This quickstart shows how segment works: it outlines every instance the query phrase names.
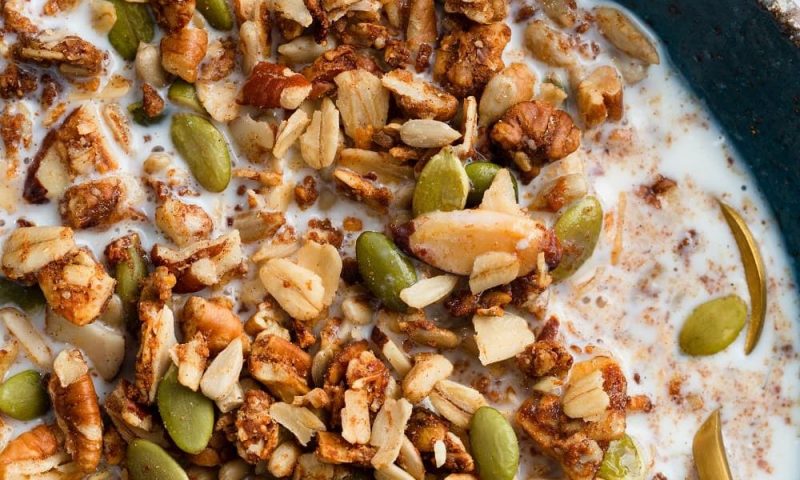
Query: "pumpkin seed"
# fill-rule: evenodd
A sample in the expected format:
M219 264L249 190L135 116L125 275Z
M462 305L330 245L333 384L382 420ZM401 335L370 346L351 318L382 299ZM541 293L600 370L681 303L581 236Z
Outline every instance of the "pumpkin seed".
M182 113L173 116L171 128L171 136L177 150L187 163L196 179L203 187L212 192L222 192L227 186L231 177L231 160L227 142L219 130L208 120L198 115Z
M517 438L512 427L503 415L492 407L485 406L479 408L474 414L470 422L469 431L471 447L477 466L480 478L499 480L512 480L516 475L519 463L519 448Z
M495 175L503 168L496 164L488 162L474 162L469 164L464 168L470 182L470 188L467 200L467 206L472 207L478 206L482 201L484 193L490 187ZM519 196L517 180L512 174L511 176L517 202L519 202Z
M158 409L168 433L178 448L188 453L197 454L207 446L213 431L214 419L214 405L212 401L200 393L194 391L178 382L177 370L173 365L158 385L157 400Z
M597 478L605 480L640 480L644 479L645 471L643 460L635 440L626 434L622 438L612 441L609 445L597 474Z
M164 450L159 446L147 440L141 439L135 439L128 445L127 452L126 466L130 480L188 480L189 478L187 474L173 458Z
M169 87L167 96L172 102L182 107L190 109L202 114L206 114L206 111L199 99L195 86L181 79L178 79Z
M116 13L116 21L108 34L109 41L116 51L126 60L131 61L135 59L138 47L140 42L150 43L154 35L154 24L146 4L129 2L125 0L109 0L114 5Z
M407 306L400 297L400 292L416 282L416 272L409 258L404 255L390 239L381 233L366 231L359 236L356 243L356 254L359 270L364 282L371 292L389 308L398 311L407 311Z
M747 315L747 304L735 294L711 300L696 307L686 320L680 332L679 341L681 350L689 355L695 356L712 355L725 349L735 340L745 323Z
M27 287L18 284L6 278L0 278L0 304L12 303L20 307L27 312L35 310L41 307L46 303L44 297L38 286Z
M765 267L757 244L749 228L740 215L733 209L720 201L719 203L725 218L733 234L739 250L749 291L751 315L745 343L745 353L750 354L757 344L763 329L766 311L766 300L767 296Z
M460 160L454 153L452 148L446 147L430 159L423 169L417 182L413 197L412 209L415 216L434 211L445 211L460 210L465 207L470 185L469 179Z
M7 379L0 387L0 411L13 418L24 421L31 420L45 414L49 408L49 400L48 395L42 383L41 375L35 370L25 370Z
M552 280L557 281L568 277L577 271L584 262L592 255L602 230L603 218L602 208L599 201L595 197L589 196L581 199L572 204L559 218L555 224L554 231L563 249L562 259L558 267L551 272Z
M722 435L720 413L719 409L712 413L695 434L692 447L694 462L700 479L728 480L732 479Z
M142 102L136 102L129 105L128 110L134 122L143 126L148 126L157 124L164 120L165 115L162 113L153 117L147 115L144 110Z
M138 300L142 282L148 273L145 260L137 247L133 246L127 248L127 258L119 263L115 266L116 292L125 305L130 305Z
M229 31L233 26L233 16L231 10L229 9L225 0L196 0L196 9L199 11L212 27L218 30Z

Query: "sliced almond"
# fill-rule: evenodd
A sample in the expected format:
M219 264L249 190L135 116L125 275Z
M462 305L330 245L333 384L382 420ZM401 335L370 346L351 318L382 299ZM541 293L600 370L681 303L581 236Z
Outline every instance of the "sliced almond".
M408 305L413 308L421 309L437 302L453 291L458 281L458 277L454 275L441 275L420 280L413 285L404 289L400 293L400 298Z
M28 356L41 370L49 371L52 367L53 359L51 351L38 330L31 322L25 314L14 308L7 307L0 310L0 319L10 334L11 334L18 340Z
M398 456L405 437L405 429L412 412L412 405L405 399L396 400L392 398L387 398L374 420L369 444L379 448L371 462L374 468L378 470L391 466Z
M273 420L274 420L295 435L298 441L302 446L306 446L316 432L322 431L326 431L326 426L316 415L306 408L296 406L282 402L275 402L270 407L269 413Z
M203 394L207 397L215 401L223 399L234 387L237 383L244 363L243 347L241 338L237 338L229 343L214 359L207 368L201 380L200 387Z

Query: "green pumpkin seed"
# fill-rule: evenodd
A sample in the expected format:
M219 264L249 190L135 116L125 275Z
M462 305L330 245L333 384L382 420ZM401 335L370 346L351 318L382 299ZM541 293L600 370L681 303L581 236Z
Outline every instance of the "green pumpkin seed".
M455 155L450 147L445 147L436 155L431 158L424 167L417 182L413 196L412 209L415 216L434 211L445 211L460 210L465 207L469 190L469 179L459 158Z
M513 480L517 473L519 462L519 447L515 432L504 416L498 411L491 407L481 407L475 412L470 421L469 430L471 449L481 478L496 480Z
M371 292L389 308L398 311L405 311L409 307L400 299L400 292L415 283L417 279L415 270L409 258L401 252L391 240L381 233L368 231L361 234L358 238L356 244L356 254L359 270L364 282Z
M575 202L559 217L554 228L555 234L564 250L559 266L551 272L552 280L557 281L568 277L577 271L582 264L592 255L602 230L603 218L602 208L598 200L594 197L589 196Z
M221 192L227 187L231 177L231 160L227 142L219 130L208 120L198 115L182 113L173 116L171 128L171 136L177 150L187 163L196 179L203 187L212 192Z
M636 443L631 437L625 434L622 438L612 441L609 445L597 474L597 478L604 480L642 480L645 475L644 463Z
M131 61L135 59L138 47L140 42L150 43L154 35L154 24L147 7L146 3L135 3L124 0L109 0L114 5L117 19L108 36L109 41L116 51L126 60Z
M178 79L169 87L167 96L172 102L182 107L190 109L202 114L207 112L198 98L195 86L181 79Z
M158 385L157 400L158 409L168 433L178 448L188 453L197 454L206 447L212 435L214 423L214 405L212 401L203 395L188 388L178 382L177 370L173 365Z
M24 421L31 420L45 414L49 408L49 397L43 385L41 375L35 370L25 370L11 377L0 385L0 411L13 418Z
M23 286L5 278L0 278L0 304L12 303L17 305L28 312L41 308L45 303L44 297L38 286L29 287Z
M711 300L696 307L686 320L680 332L679 341L681 350L688 355L697 356L711 355L722 351L735 340L745 324L747 316L747 304L735 294Z
M196 0L196 8L214 29L226 31L233 27L233 15L225 0Z
M135 439L128 445L126 464L130 480L189 480L188 476L178 463L164 450L159 446L147 440L139 439Z
M115 277L117 281L116 288L116 292L125 305L134 303L138 300L141 288L141 283L147 275L147 265L141 253L137 247L132 246L127 249L127 259L118 263L115 267Z
M145 113L142 102L136 102L129 105L128 110L135 123L144 126L148 126L157 124L164 120L165 117L164 112L154 117L150 117Z
M488 162L474 162L469 164L464 168L470 182L470 188L467 203L467 207L476 207L481 203L484 193L490 187L495 175L503 168L496 164ZM517 202L519 201L518 183L515 177L511 175Z

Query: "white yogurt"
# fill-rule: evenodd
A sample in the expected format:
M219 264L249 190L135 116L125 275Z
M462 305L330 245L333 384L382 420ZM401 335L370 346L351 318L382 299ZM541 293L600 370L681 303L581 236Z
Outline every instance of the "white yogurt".
M548 313L559 316L567 343L582 348L592 345L619 358L627 377L629 394L648 394L656 406L650 414L634 414L628 417L628 432L638 440L648 455L648 478L660 472L670 479L692 478L691 442L694 432L711 411L721 406L725 439L735 478L786 479L800 476L800 405L800 367L797 293L776 224L753 181L724 136L676 74L662 52L663 65L652 67L645 81L625 88L625 120L584 135L583 142L591 183L609 218L594 256L570 280L554 287ZM740 210L761 247L768 275L768 306L766 326L759 345L749 357L743 354L744 334L725 351L711 357L691 358L679 353L676 335L685 317L699 302L733 293L749 298L736 244L714 200L720 198ZM122 171L140 179L142 162L157 145L174 154L167 121L147 129L134 125L133 153L127 156L111 141ZM132 78L132 69L116 56L105 38L91 30L87 1L74 12L43 20L45 26L70 30L111 53L108 71ZM348 200L340 200L329 211L289 209L288 220L302 234L309 218L328 218L339 228L347 215L359 216L367 229L382 230L385 219ZM99 258L107 242L131 230L141 233L145 247L166 240L149 223L120 223L106 231L79 231L76 241L89 246ZM226 231L226 220L243 201L232 184L223 195L205 193L182 200L200 204L213 216L217 235ZM31 206L20 203L14 212L0 212L3 239L20 217L41 225L60 223L55 205ZM510 414L530 393L511 369L508 377L490 379L491 389L502 393L495 405ZM647 204L635 194L639 186L651 183L657 173L678 182L678 188L662 198L661 210ZM552 478L558 471L547 471L520 431L524 466L520 478ZM542 80L550 68L533 61L522 49L522 26L517 25L505 60L528 62ZM467 381L476 381L502 371L474 365L459 376ZM622 251L619 261L612 265L611 251L617 235L616 223L621 214ZM288 168L297 161L284 161L287 177L298 183L313 170ZM32 157L45 133L37 117L33 146L24 156ZM44 0L34 0L25 6L30 18L37 18ZM611 63L605 52L593 60L581 59L588 68ZM125 106L141 97L137 86L120 103ZM591 32L582 38L596 41L607 51L607 43ZM152 198L139 206L152 219ZM506 397L507 378L516 385L514 396ZM20 192L24 171L10 186ZM97 377L95 383L102 394L109 387ZM345 250L350 251L355 236L347 234ZM20 432L34 425L12 422ZM669 392L669 383L681 386L675 396ZM322 190L330 189L329 182L317 178ZM29 367L23 360L11 373ZM223 291L235 296L235 283ZM588 10L595 2L583 1L580 6ZM173 166L186 168L177 155ZM37 103L27 102L29 110L36 111ZM574 115L574 104L566 107Z

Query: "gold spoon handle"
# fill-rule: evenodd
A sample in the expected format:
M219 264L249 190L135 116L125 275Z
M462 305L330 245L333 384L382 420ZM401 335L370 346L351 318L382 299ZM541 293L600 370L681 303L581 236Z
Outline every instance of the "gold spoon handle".
M700 480L732 480L722 435L721 427L720 410L718 409L712 413L695 434L692 447L695 466Z

